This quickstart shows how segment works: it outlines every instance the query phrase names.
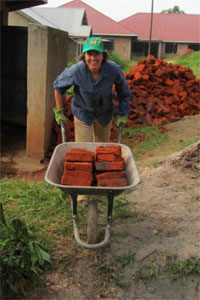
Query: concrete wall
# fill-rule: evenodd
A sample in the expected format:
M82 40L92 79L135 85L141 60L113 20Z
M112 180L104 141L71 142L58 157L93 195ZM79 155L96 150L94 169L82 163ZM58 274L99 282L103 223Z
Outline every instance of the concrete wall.
M188 48L188 44L178 44L177 47L177 55L181 56L185 54Z
M25 26L27 27L29 23L35 23L35 22L30 20L22 15L18 12L9 12L8 19L8 25L11 26Z
M68 42L67 33L65 32L41 25L29 24L28 29L28 63L27 88L28 92L27 107L28 112L27 117L27 145L26 149L28 157L34 157L41 160L43 159L50 144L52 132L52 122L54 117L53 112L53 107L55 106L54 97L54 93L52 85L57 75L66 67L68 51Z
M78 50L79 47L77 42L74 39L70 38L68 40L68 53L67 58L68 56L68 62L75 61L77 61L79 55Z
M114 50L118 56L122 59L126 60L130 60L131 58L131 38L129 37L115 37L114 40Z

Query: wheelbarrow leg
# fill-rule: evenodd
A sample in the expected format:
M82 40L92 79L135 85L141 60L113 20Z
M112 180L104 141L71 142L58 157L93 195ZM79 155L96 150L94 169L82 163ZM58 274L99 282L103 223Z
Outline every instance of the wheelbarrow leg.
M108 194L108 209L107 218L107 222L111 227L112 223L112 213L113 205L114 197L114 193L111 189Z
M98 214L98 204L96 200L88 200L88 218L87 235L87 242L90 244L96 244L97 242L97 234Z
M78 244L83 247L90 249L97 249L103 247L108 244L111 233L112 216L112 212L114 196L114 193L111 189L108 193L107 198L108 202L107 217L107 224L102 224L107 227L105 229L105 234L104 239L102 242L90 244L90 243L83 242L80 238L78 226L82 224L80 223L78 223L77 210L77 193L75 192L71 194L72 200L73 221L74 233L75 239ZM97 226L100 224L96 224Z
M72 212L73 218L77 218L77 194L78 193L75 192L71 193L72 203Z

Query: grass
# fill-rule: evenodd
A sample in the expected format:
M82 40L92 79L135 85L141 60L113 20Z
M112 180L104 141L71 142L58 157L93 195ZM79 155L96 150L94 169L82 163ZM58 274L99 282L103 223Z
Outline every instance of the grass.
M200 78L200 51L195 51L190 54L184 57L174 56L168 56L165 60L165 61L169 61L175 64L177 64L181 65L185 67L189 67L193 72L194 75L198 78Z
M124 128L123 136L124 142L128 144L132 149L134 158L138 159L139 158L146 153L168 142L168 139L166 135L159 130L159 126L155 125L151 125L153 126L144 126L128 128L128 129ZM131 139L131 142L128 140Z
M53 252L64 242L68 248L69 253L76 243L73 237L72 211L70 202L70 198L68 194L63 195L62 191L44 182L40 183L36 183L32 181L23 181L16 177L12 178L5 178L0 180L1 187L0 202L2 203L6 221L8 222L17 217L25 221L30 232L34 234L45 246ZM128 192L115 198L113 212L113 220L115 221L120 218L125 219L135 216L135 213L130 210L130 202L127 197ZM99 203L98 207L99 211L98 215L99 221L104 220L103 223L106 223L107 211L107 201L106 197L98 197ZM81 222L87 221L87 207L80 204L78 207L78 217Z
M150 281L155 278L157 278L160 280L167 278L172 282L176 281L180 283L181 285L185 285L187 279L190 275L194 276L196 284L196 289L199 290L200 284L200 280L198 280L200 273L200 258L192 257L185 260L178 260L177 257L169 253L161 252L159 254L162 261L154 259L153 261L148 261L143 265L136 268L133 274L133 278L136 282L141 281L146 285Z
M71 235L72 228L71 219L71 211L70 202L67 195L65 200L62 193L63 192L45 183L37 183L25 181L15 178L9 179L5 178L1 180L1 190L0 201L2 202L6 220L8 221L18 217L26 222L29 230L38 237L40 240L51 248L57 247L55 236L58 238L63 237L67 235Z
M99 255L97 255L95 261L93 265L100 275L101 277L101 281L100 285L104 287L104 289L108 287L108 284L113 283L117 286L121 288L126 288L127 286L124 279L123 272L124 268L127 266L132 267L135 261L135 256L136 254L129 249L127 249L122 255L118 256L114 256L107 262L104 257L105 256Z

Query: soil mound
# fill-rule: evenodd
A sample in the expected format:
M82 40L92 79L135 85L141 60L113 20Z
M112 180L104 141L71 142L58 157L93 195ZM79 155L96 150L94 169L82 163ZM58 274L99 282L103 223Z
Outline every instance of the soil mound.
M200 142L198 142L189 146L183 150L170 156L167 160L167 164L168 163L175 167L180 167L182 171L192 171L196 173L200 173Z

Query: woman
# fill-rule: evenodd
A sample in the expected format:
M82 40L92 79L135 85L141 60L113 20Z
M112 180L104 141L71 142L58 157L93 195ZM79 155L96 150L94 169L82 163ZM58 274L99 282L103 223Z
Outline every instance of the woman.
M84 41L83 48L83 53L78 63L69 68L67 68L58 76L54 82L56 108L54 110L56 121L60 124L61 120L66 121L63 111L63 96L67 90L74 84L74 97L72 101L72 112L74 116L75 140L77 142L109 142L113 117L115 112L112 97L112 89L114 83L119 103L119 110L118 114L121 116L117 119L117 127L121 122L126 123L129 110L129 102L131 97L131 93L122 70L115 62L109 61L107 54L104 50L103 41L97 37L91 37Z

